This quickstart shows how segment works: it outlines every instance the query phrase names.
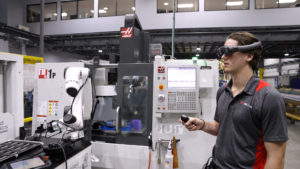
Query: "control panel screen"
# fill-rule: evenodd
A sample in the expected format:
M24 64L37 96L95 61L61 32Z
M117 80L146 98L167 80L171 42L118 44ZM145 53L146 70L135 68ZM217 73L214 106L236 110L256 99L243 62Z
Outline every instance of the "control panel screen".
M168 88L171 89L196 89L196 68L194 67L169 67L168 70Z
M33 168L45 165L45 162L38 157L36 157L34 158L25 160L16 162L15 163L11 163L10 165L12 169L26 169Z

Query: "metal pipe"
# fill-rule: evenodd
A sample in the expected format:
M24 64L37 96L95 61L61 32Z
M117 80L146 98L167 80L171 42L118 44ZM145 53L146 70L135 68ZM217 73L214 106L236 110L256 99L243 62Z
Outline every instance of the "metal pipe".
M41 0L40 11L40 57L43 57L44 55L44 7L45 5L44 0Z
M99 67L104 68L118 68L118 64L99 64Z
M7 61L3 61L2 63L3 67L3 112L6 113L7 111L7 74L6 76L7 70L7 65L8 65Z
M172 35L172 52L171 59L175 58L174 57L175 44L174 40L175 42L175 12L176 8L175 10L176 2L176 0L173 0L173 20Z

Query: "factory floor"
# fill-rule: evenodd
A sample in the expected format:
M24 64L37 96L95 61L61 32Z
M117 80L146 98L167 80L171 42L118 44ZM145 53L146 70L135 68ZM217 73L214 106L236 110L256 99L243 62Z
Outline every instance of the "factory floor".
M300 128L300 121L296 122L295 123L295 124L288 123L288 130L289 140L287 144L287 146L285 158L285 169L299 169L300 167Z

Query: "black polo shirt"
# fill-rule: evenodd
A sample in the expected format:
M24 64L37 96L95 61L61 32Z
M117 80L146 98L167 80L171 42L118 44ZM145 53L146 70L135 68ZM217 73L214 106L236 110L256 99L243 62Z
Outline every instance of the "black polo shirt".
M261 80L255 75L253 75L242 92L234 97L231 92L232 80L226 85L222 87L218 90L217 107L214 119L219 123L219 129L215 148L213 156L213 161L219 168L226 169L234 169L238 168L249 169L253 169L264 168L266 161L267 154L264 146L264 142L281 142L289 140L288 139L286 118L285 115L285 104L283 99L278 91L267 83Z

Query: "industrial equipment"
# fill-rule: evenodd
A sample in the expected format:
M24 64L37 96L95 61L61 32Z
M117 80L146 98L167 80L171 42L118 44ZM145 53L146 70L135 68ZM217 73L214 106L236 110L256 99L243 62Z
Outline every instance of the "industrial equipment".
M59 131L60 133L63 129L68 130L68 134L70 134L70 139L73 140L77 140L84 137L84 133L83 132L84 128L83 119L83 103L82 99L83 95L83 91L82 89L88 80L89 70L88 68L70 67L69 67L64 70L65 85L65 89L68 94L73 98L72 104L69 107L69 109L65 110L65 115L64 113L63 119L58 120L47 123L47 127L46 130L51 133Z
M87 138L90 135L84 135L84 130L87 130L83 120L89 120L92 106L88 104L92 102L90 80L88 79L89 69L84 67L84 63L78 62L71 62L69 63L37 63L35 66L35 82L33 107L32 136L26 139L41 141L43 145L33 156L30 152L24 153L14 161L6 163L6 166L20 163L24 164L24 160L35 161L36 157L40 157L44 162L46 157L50 158L45 160L52 163L46 163L38 167L41 168L78 168L78 167L87 169L91 167L91 144Z
M197 117L209 121L213 120L216 103L215 99L218 88L218 60L194 60L190 59L182 60L169 60L160 56L156 56L154 63L153 100L152 138L153 146L153 150L157 150L152 157L156 160L153 165L157 165L157 168L160 168L162 164L158 164L156 161L164 161L162 154L165 154L167 150L167 142L174 136L181 141L177 143L179 168L189 169L195 166L203 166L207 159L211 156L212 148L215 143L215 137L212 136L200 131L198 132L191 132L186 129L178 122L179 118L184 114L188 116Z
M76 62L71 62L67 63L36 63L36 74L35 76L37 85L35 86L34 93L33 115L32 130L32 135L37 134L38 135L42 132L47 129L47 133L59 132L59 134L53 137L57 138L68 137L69 134L73 140L83 137L83 124L82 120L86 120L90 119L92 97L91 92L90 80L88 80L88 69L84 67L84 63ZM62 130L62 126L68 126L64 127L64 131ZM76 116L77 120L76 122L74 116ZM73 131L65 131L68 129ZM90 85L83 85L86 83Z
M152 84L146 80L151 76L142 77L137 75L142 73L145 68L145 64L130 64L124 69L120 70L121 63L118 64L119 80L117 86L121 86L116 94L111 91L111 95L101 96L97 95L103 103L100 102L95 112L95 117L104 119L106 114L107 121L98 123L99 130L93 129L93 143L92 153L98 160L92 162L92 166L103 168L146 168L149 161L149 152L148 145L151 149L151 164L152 168L162 168L165 154L171 138L175 136L179 141L177 146L179 167L187 169L197 166L202 166L211 155L213 145L215 144L215 138L205 133L199 132L189 132L177 121L182 114L199 117L209 120L213 120L215 108L215 99L218 86L218 61L194 60L169 60L160 56L156 56L152 68L153 80ZM116 133L116 122L115 118L121 119L122 129ZM150 105L152 108L151 115L145 113L142 117L139 112L145 112ZM144 128L145 120L148 122L151 120L150 128ZM147 91L151 91L152 101L148 101ZM140 134L147 130L151 131L150 136ZM132 69L132 76L127 75L126 69ZM113 103L114 98L117 93L117 106ZM101 136L106 137L100 141ZM108 85L102 85L103 89ZM148 140L148 144L146 144L146 136ZM94 134L98 131L98 135ZM125 138L122 140L117 138ZM113 116L109 113L114 113Z
M152 168L162 168L165 166L160 162L165 161L164 157L170 140L175 136L178 142L177 146L179 167L185 169L194 168L194 166L202 166L211 155L212 149L215 142L214 137L201 132L188 132L178 121L181 115L196 116L212 121L215 109L215 100L218 87L218 61L198 60L187 59L185 60L179 60L169 59L161 56L157 56L153 59L149 58L147 46L148 46L147 33L144 33L135 15L125 15L125 28L121 28L120 53L120 62L113 66L105 66L100 63L98 67L102 68L102 72L113 68L117 70L117 77L116 93L112 92L113 86L107 85L106 73L102 73L103 78L99 77L99 73L95 75L101 81L100 85L96 85L96 89L109 89L107 93L96 91L99 103L94 113L92 139L92 153L95 158L92 162L92 167L115 169L135 168L144 169L151 165Z
M0 143L20 137L23 138L24 136L24 132L23 128L24 124L24 117L23 94L23 57L20 55L5 53L0 52Z

